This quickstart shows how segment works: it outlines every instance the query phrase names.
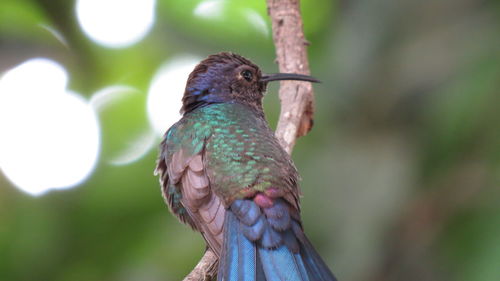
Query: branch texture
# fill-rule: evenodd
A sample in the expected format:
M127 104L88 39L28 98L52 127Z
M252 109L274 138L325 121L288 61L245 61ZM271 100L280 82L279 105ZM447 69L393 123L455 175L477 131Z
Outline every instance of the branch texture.
M289 73L309 74L309 66L307 56L306 47L308 44L304 37L302 20L300 12L299 0L267 0L268 12L272 21L273 38L276 50L278 64L280 72ZM314 100L312 88L311 84L307 82L285 81L281 81L279 94L281 105L281 112L276 132L276 136L284 149L290 154L297 138L308 133L313 124ZM212 280L216 275L218 260L217 256L209 249L208 249L198 264L183 281L205 281Z
M182 280L187 281L209 281L213 279L216 275L218 262L218 258L212 250L207 249L204 255L193 270Z
M267 0L268 12L272 20L273 39L276 49L277 60L280 72L289 73L310 74L306 47L308 43L305 39L303 29L299 0ZM280 116L276 131L276 136L283 147L290 155L297 138L303 136L309 132L313 125L314 99L312 87L311 83L294 81L281 81L279 93L281 104L281 109Z

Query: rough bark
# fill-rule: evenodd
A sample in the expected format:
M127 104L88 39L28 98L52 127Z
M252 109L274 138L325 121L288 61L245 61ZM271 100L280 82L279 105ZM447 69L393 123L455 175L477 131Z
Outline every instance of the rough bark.
M299 0L267 0L268 13L272 21L273 38L276 50L277 60L280 72L289 73L309 74L309 67L306 49L308 43L305 39L303 29L303 25L300 10ZM297 138L306 134L311 129L313 124L314 98L311 83L306 82L288 81L281 81L279 93L281 104L281 111L279 120L276 131L276 136L284 149L290 154ZM193 270L183 281L202 281L211 280L215 277L217 268L218 260L217 256L211 251L207 250L201 260Z
M308 44L304 36L302 20L300 12L300 0L267 0L268 12L272 20L273 37L276 50L277 60L280 72L289 73L310 74L306 48ZM303 136L309 132L313 125L314 99L312 87L311 83L294 81L281 81L279 94L281 103L281 112L276 132L276 136L287 152L291 154L295 142L298 137Z
M217 271L218 259L214 252L208 248L204 255L195 267L183 280L186 281L208 281L213 280L216 275Z

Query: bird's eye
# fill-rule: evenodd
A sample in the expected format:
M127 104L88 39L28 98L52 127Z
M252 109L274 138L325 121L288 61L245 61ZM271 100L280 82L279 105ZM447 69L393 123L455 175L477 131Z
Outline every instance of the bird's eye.
M253 75L251 71L249 70L244 70L241 72L241 76L246 80L249 82L252 81Z

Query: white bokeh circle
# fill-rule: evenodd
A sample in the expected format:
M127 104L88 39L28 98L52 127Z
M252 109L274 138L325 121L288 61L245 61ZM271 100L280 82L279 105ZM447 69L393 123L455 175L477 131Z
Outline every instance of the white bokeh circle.
M155 12L156 0L77 0L76 5L76 12L78 21L84 32L93 40L99 44L108 47L117 48L126 47L138 42L146 35L153 25L155 18Z
M147 106L147 110L149 119L153 128L158 135L163 135L170 126L180 119L180 115L179 111L182 104L181 100L184 92L187 79L189 74L201 59L197 57L185 56L172 59L161 66L155 75L151 83L148 95Z
M87 101L77 94L66 90L68 76L64 68L52 60L41 58L35 58L27 61L5 73L0 80L0 131L2 135L0 139L0 168L8 179L16 186L22 190L34 195L39 195L51 189L59 189L72 187L84 180L92 171L97 161L100 143L99 127L96 115L94 111Z

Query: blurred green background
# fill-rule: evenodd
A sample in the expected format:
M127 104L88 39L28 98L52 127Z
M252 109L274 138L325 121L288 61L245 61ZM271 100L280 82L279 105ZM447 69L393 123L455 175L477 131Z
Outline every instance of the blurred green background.
M500 279L500 1L454 0L428 1L366 0L344 1L301 1L312 74L324 82L315 86L316 100L315 126L311 133L298 141L293 157L302 177L304 226L313 243L341 281L426 280L488 281ZM96 166L84 180L71 189L50 191L34 196L20 190L0 172L0 280L179 280L191 270L203 253L204 243L200 237L170 215L162 199L157 178L153 174L160 135L141 137L141 132L153 131L147 108L148 95L153 78L164 64L179 56L203 57L221 51L232 51L248 57L267 72L277 72L265 1L232 1L170 0L142 1L152 7L155 16L151 26L134 42L111 47L94 39L83 27L84 16L78 17L76 0L0 0L0 73L4 73L32 58L43 57L55 61L67 71L69 88L88 101L100 90L115 85L133 87L134 95L122 95L103 110L98 110L100 149ZM125 13L125 24L137 19L124 12L125 1L115 1L112 12L107 11L108 23L118 23L117 33L131 29L116 18ZM265 103L268 118L274 127L279 113L278 89L276 84L269 88ZM136 141L151 142L132 160L119 163L115 160ZM37 168L30 159L19 159L25 162L24 176L29 179ZM70 144L76 152L86 143L74 139ZM98 14L107 0L89 10ZM106 22L98 22L98 28L106 29ZM37 135L30 140L36 148ZM8 124L17 120L1 120ZM7 132L0 131L2 140Z

